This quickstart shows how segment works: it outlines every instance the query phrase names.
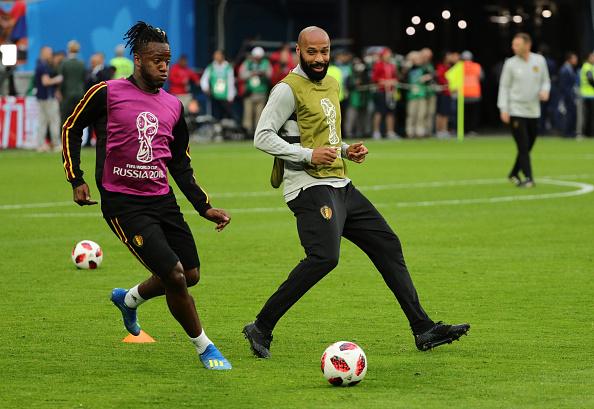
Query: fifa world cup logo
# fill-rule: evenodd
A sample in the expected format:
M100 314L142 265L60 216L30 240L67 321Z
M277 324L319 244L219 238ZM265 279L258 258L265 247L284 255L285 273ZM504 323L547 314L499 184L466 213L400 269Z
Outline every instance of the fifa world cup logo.
M328 98L324 98L320 100L323 111L326 117L326 121L329 127L329 142L331 145L335 145L339 143L339 140L336 129L336 108Z
M140 146L136 157L138 161L145 163L151 162L153 158L152 147L152 141L158 130L158 120L156 116L150 112L141 112L136 119L136 124L138 131L138 138Z

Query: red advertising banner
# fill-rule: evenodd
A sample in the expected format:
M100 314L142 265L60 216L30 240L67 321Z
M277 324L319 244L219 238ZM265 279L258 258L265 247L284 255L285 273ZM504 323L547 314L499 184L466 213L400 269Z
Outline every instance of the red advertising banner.
M6 97L0 97L0 149L19 148L36 148L37 144L36 137L38 113L38 105L35 97L16 97L8 96Z

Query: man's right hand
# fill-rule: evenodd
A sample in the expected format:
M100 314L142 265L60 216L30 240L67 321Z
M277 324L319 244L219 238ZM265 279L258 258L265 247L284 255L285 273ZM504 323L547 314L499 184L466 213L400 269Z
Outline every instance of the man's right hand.
M81 206L89 205L93 205L97 204L97 201L92 201L90 195L89 186L85 183L79 186L78 186L73 189L73 198L74 202Z
M340 148L330 147L321 147L313 149L312 153L311 164L316 165L330 165L335 161L338 156L337 149Z
M500 115L500 117L503 123L508 124L509 124L510 120L510 116L509 113L505 112L501 112Z

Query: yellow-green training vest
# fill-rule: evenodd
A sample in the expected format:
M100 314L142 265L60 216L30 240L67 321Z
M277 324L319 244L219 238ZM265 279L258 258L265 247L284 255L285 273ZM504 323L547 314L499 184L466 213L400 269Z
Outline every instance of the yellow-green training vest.
M594 88L589 82L587 77L587 73L591 71L594 75L594 66L586 61L582 66L580 73L580 92L582 96L589 97L594 97Z
M313 165L309 163L304 164L304 170L310 175L316 178L327 178L334 177L343 179L346 175L346 165L340 156L342 143L341 136L341 118L339 98L339 84L335 79L327 76L318 83L295 73L290 73L282 81L291 87L295 100L295 108L296 120L300 133L300 142L301 146L312 149L320 147L336 147L339 155L331 165ZM276 177L276 182L274 177L275 170L273 170L272 186L278 187L282 181L282 173ZM280 175L281 180L277 180Z

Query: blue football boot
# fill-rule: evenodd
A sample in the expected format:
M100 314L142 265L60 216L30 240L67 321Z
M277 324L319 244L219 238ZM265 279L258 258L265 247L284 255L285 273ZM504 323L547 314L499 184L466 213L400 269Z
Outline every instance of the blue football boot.
M230 363L221 353L214 344L210 344L203 353L199 355L201 361L206 369L213 370L228 370L232 369L232 365Z
M116 288L112 290L111 296L111 300L116 307L121 311L125 327L129 333L135 336L139 335L141 329L137 321L136 309L127 306L124 301L126 295L128 291L122 288Z

